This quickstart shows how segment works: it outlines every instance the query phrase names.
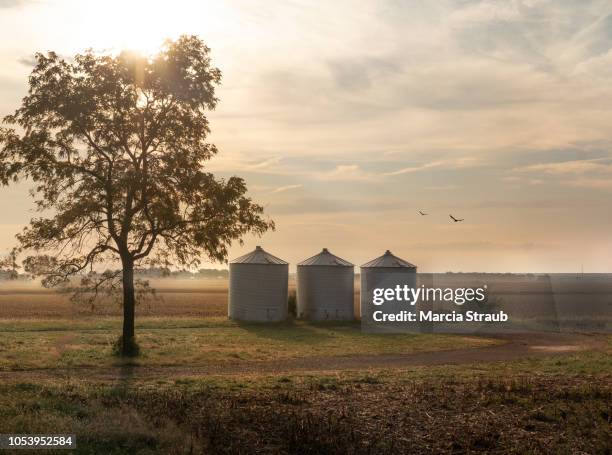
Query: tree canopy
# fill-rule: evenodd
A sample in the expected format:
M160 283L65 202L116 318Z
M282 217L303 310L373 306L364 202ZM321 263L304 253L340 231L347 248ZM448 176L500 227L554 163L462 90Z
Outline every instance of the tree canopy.
M53 286L64 283L72 276L94 268L98 264L121 262L125 304L126 273L139 264L174 264L183 267L196 267L205 256L221 262L226 259L230 245L247 233L261 234L274 226L263 214L263 208L247 197L245 181L237 176L221 180L206 170L205 163L218 152L207 140L210 129L206 113L216 107L215 87L220 83L222 73L211 65L209 48L196 36L183 36L174 41L167 41L158 54L150 57L124 52L117 55L98 54L90 50L66 59L53 52L36 54L36 64L29 78L29 90L16 112L4 118L5 127L0 130L0 182L6 185L24 178L31 181L38 214L18 236L17 252L28 254L23 263L27 272L44 276L44 285Z

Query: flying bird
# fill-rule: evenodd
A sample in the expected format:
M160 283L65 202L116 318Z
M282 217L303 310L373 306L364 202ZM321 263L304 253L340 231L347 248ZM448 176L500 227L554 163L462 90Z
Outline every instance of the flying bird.
M449 214L449 216L453 221L453 222L457 223L455 222L461 222L465 220L463 219L458 219Z
M421 216L425 216L429 214L422 212L420 209L418 212Z

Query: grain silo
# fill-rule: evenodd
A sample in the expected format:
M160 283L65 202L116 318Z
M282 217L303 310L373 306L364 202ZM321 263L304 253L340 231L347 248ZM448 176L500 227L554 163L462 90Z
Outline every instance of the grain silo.
M407 284L409 288L417 288L417 266L393 255L388 249L383 255L366 263L361 266L361 287L360 308L362 324L367 326L373 322L373 312L380 307L373 306L373 290L378 288L385 289L395 288L398 284L402 287Z
M247 321L269 322L285 320L287 316L288 270L288 263L274 256L257 246L255 250L230 262L229 267L229 293L228 316L232 319Z
M298 317L316 321L331 320L354 320L354 265L349 262L330 253L325 247L320 253L299 263L297 267L297 313Z

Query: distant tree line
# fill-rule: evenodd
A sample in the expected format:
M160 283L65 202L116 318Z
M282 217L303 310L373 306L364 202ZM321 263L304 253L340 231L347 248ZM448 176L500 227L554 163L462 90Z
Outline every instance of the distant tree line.
M159 267L153 267L149 268L139 268L134 271L135 277L144 278L163 278L186 279L228 279L229 274L227 269L199 269L198 271L180 270L171 270L167 268ZM29 280L33 277L28 274L18 273L8 270L0 270L0 281L15 280Z
M161 267L151 267L147 268L138 268L134 270L135 276L150 278L163 278L186 279L227 279L229 275L228 270L224 269L210 269L204 268L197 271L181 270L170 270L169 268Z

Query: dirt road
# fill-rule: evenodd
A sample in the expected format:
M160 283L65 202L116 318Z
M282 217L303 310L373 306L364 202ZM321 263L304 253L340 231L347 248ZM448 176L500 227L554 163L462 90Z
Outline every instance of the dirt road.
M517 360L535 357L567 355L578 351L606 349L608 344L606 335L566 333L520 334L488 335L488 338L498 339L501 343L485 347L404 354L337 356L329 357L312 357L278 361L239 362L196 366L121 366L100 368L92 367L77 367L69 369L36 369L0 372L0 380L30 380L38 378L65 378L101 380L141 379L220 375L225 376L252 374L285 374L301 372L328 372L348 370L362 370L400 368L411 366L431 366L497 362Z

